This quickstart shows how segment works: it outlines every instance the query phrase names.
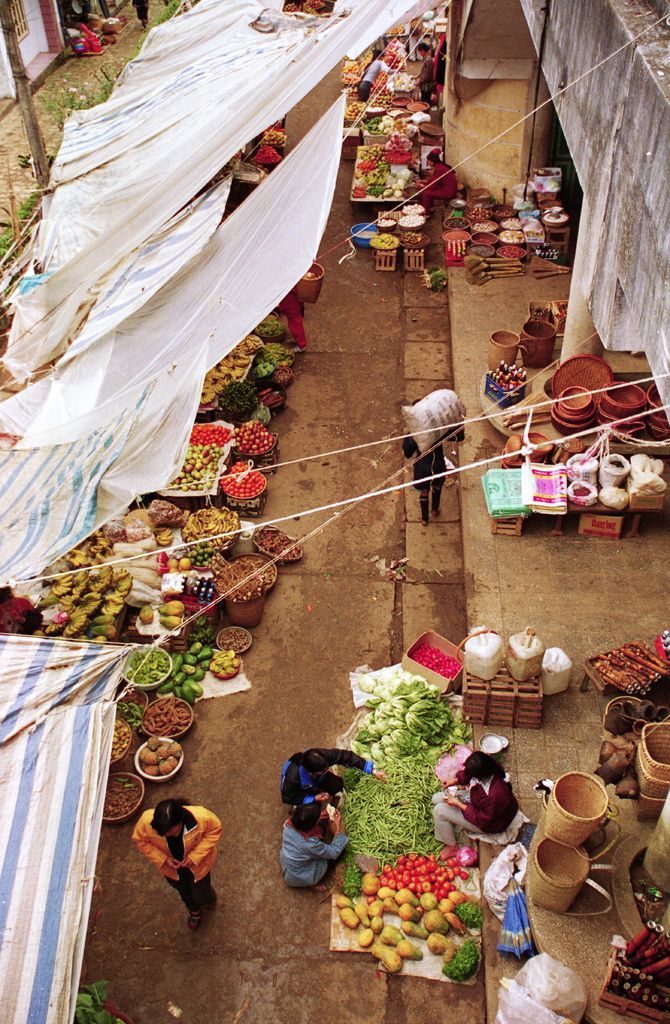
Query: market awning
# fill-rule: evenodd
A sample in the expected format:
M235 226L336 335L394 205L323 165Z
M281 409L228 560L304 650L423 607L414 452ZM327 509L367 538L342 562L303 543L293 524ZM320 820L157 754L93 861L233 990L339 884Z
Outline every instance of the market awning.
M204 372L234 347L263 318L311 266L329 214L339 162L344 98L340 98L260 187L215 231L205 248L139 310L46 378L6 400L0 407L2 429L21 438L16 448L0 457L0 470L20 467L19 501L30 491L19 516L12 509L9 482L0 522L0 577L28 578L84 538L139 494L164 487L179 469L197 408ZM117 433L126 415L131 421L120 449L102 439ZM60 446L82 445L64 459ZM72 501L75 490L86 495L86 504ZM60 475L50 479L48 470L58 461ZM25 510L29 501L32 518L26 527ZM39 540L38 523L47 539Z
M107 103L76 113L66 123L63 143L52 172L52 182L58 186L48 205L34 250L46 277L24 294L26 280L13 297L15 312L5 364L19 380L62 351L95 284L165 224L248 141L292 108L348 53L356 53L417 8L416 0L350 0L338 16L306 21L277 14L277 30L266 35L250 27L267 6L262 0L201 0L195 8L151 31L139 56L125 70ZM438 0L424 0L420 8L434 7Z
M116 709L109 700L120 681L122 649L13 636L0 636L0 1001L2 1020L41 1024L64 1024L72 1018L82 961Z

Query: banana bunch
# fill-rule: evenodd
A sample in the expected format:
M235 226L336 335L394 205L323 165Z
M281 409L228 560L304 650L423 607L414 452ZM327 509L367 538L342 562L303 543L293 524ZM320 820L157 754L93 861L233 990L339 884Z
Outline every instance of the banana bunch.
M65 559L70 568L83 568L98 564L104 561L112 555L112 546L100 529L86 541L70 551Z
M233 381L243 379L255 353L262 347L263 343L261 339L254 335L248 335L226 356L206 374L201 397L201 404L209 404L215 401L217 397L226 386Z
M90 630L97 643L114 636L116 619L124 607L124 599L132 590L133 578L125 568L114 570L111 565L102 565L90 571L78 571L55 581L47 594L40 602L40 608L57 607L68 615L67 621L59 623L53 622L45 625L42 635L51 636L61 636L72 639L86 639ZM109 546L105 538L101 536L96 538L94 550L101 553Z
M133 583L133 577L127 570L123 569L113 572L113 579L114 593L111 597L117 596L123 599L130 593Z
M84 638L88 624L88 615L81 606L72 610L69 620L63 631L63 636L70 638Z
M173 538L173 530L169 527L162 527L155 530L155 537L157 544L161 547L166 547L172 544Z
M106 565L98 571L89 573L89 591L103 594L112 586L114 577L114 572L111 566Z
M197 540L203 537L221 534L235 534L239 529L240 522L238 513L226 508L220 509L211 507L192 512L182 531L182 536L185 541Z

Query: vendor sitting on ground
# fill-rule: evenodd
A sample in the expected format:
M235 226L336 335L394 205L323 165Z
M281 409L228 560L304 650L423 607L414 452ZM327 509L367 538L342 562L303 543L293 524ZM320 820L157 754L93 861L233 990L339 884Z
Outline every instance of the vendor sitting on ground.
M281 799L284 804L292 805L309 804L315 801L327 801L329 797L339 794L345 788L342 778L327 769L334 765L355 768L384 781L386 777L383 771L375 770L373 762L368 761L349 750L334 748L311 748L306 751L295 753L283 765L281 779Z
M291 887L313 887L324 892L327 886L318 884L326 873L330 862L337 860L349 840L341 830L341 814L335 809L331 821L326 806L322 803L309 803L294 807L283 827L280 862L286 884Z
M433 795L435 832L436 839L445 844L442 857L454 856L458 849L454 826L468 833L480 833L495 835L505 832L517 814L518 804L503 768L493 757L481 752L475 752L467 758L461 771L457 773L456 777L445 782L445 788L456 786L469 787L469 801L465 802L447 793Z
M43 619L42 613L37 610L28 598L15 596L11 587L0 587L0 633L9 634L31 635L42 626Z
M436 148L431 151L426 158L432 169L431 175L422 189L418 197L425 209L427 214L431 213L433 203L438 200L448 202L456 197L458 189L456 175L450 166L443 161L440 150Z

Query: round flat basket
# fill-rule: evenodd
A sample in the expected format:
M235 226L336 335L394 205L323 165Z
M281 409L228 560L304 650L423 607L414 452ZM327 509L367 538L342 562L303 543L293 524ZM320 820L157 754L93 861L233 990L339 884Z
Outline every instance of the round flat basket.
M253 640L252 634L248 630L243 627L237 626L229 626L219 631L216 640L216 645L219 650L234 650L238 655L246 652L252 646Z
M167 695L149 704L142 717L142 732L148 736L164 735L168 733L172 740L178 739L190 729L194 721L194 710L188 702L172 695ZM174 723L171 727L165 724L165 714L169 711L173 711L179 718L175 718ZM154 725L158 715L161 724Z
M266 592L270 591L277 581L278 575L278 571L277 566L267 554L257 553L240 554L228 560L232 563L240 563L248 568L249 574L255 575L260 573L266 585Z
M555 372L552 379L552 393L556 396L568 387L575 386L580 386L590 390L606 387L614 382L613 373L609 365L600 357L588 354L582 354L570 357L561 364Z
M138 775L122 772L109 774L107 785L102 819L105 824L121 824L131 819L138 811L143 801L145 792L144 782Z
M296 562L303 557L303 549L293 538L272 526L261 527L254 532L253 543L257 551L272 558L280 564ZM292 542L292 547L287 546ZM278 557L279 552L283 553Z

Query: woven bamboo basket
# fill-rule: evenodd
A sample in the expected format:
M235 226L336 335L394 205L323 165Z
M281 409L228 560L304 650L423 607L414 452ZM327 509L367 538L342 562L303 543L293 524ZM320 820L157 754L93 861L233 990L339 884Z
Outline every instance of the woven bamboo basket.
M640 762L647 774L658 780L670 784L670 722L646 724L642 731L642 738L639 746Z
M545 820L545 832L548 838L571 847L578 847L597 829L608 813L608 797L603 783L595 776L580 772L571 772L563 775L558 779L547 801Z
M664 800L670 788L670 782L658 777L648 769L648 765L642 754L642 745L641 741L637 748L636 757L636 770L640 787L640 792L642 796L657 800Z
M636 816L638 821L647 820L655 820L659 818L665 803L665 799L653 798L641 794L636 802Z
M565 846L550 839L546 838L540 841L530 857L528 876L528 892L532 901L544 908L562 913L567 912L581 890L589 874L590 862L584 850L579 847Z

